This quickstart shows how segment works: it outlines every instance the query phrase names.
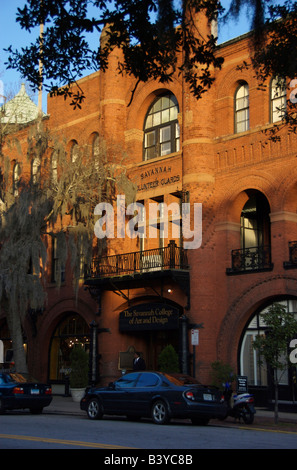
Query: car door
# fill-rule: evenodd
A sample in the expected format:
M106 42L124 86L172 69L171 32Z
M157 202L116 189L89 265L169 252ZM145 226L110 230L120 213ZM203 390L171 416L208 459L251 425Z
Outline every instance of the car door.
M150 416L151 402L152 398L158 391L160 384L160 379L158 375L152 372L142 372L138 378L132 393L133 393L133 407L134 413L139 415L146 416Z
M124 375L118 380L114 383L110 390L105 391L101 396L103 403L104 409L106 413L124 414L128 414L133 408L133 391L140 372L137 372Z

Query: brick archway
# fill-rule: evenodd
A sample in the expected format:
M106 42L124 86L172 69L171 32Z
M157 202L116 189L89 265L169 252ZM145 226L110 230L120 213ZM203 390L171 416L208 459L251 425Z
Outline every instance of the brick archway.
M265 303L277 297L284 296L296 296L297 288L297 280L289 276L283 276L281 277L276 275L260 280L247 288L243 291L239 292L229 308L222 323L218 336L217 347L217 354L220 359L231 364L237 369L237 364L233 363L237 358L240 341L242 334L247 323L253 314Z
M46 312L42 315L41 320L38 326L38 336L35 342L34 349L32 353L34 357L39 357L39 361L31 361L34 362L34 373L36 377L40 377L40 380L46 381L47 379L49 354L49 350L53 333L64 315L68 312L72 312L80 315L89 325L94 318L94 312L96 311L96 307L92 308L92 303L88 304L80 300L77 303L76 299L71 298L65 299L59 301Z

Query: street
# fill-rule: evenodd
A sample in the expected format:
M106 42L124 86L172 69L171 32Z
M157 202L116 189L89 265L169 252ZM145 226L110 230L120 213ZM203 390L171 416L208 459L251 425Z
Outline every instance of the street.
M297 449L297 433L242 429L241 427L228 427L223 424L211 423L207 426L194 426L188 421L173 421L168 425L162 426L156 425L148 420L142 420L138 422L132 422L125 419L112 417L97 421L91 421L85 416L78 416L51 414L32 415L26 411L15 411L6 413L0 417L0 449L103 449L102 457L113 460L103 462L107 464L128 463L118 460L122 455L136 457L141 454L141 450L146 450L151 459L151 463L159 464L166 463L163 459L170 454L175 456L176 462L167 461L167 464L194 463L195 449ZM129 462L130 466L137 466L137 460ZM161 461L157 462L152 460L156 454ZM149 453L149 449L159 451Z

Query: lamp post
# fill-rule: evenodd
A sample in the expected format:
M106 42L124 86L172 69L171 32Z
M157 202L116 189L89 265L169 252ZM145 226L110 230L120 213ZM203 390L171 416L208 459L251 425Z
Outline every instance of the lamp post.
M180 331L181 336L180 339L180 360L181 372L185 374L188 374L189 370L189 362L188 358L189 354L188 349L188 321L187 316L183 315L180 319L181 324Z

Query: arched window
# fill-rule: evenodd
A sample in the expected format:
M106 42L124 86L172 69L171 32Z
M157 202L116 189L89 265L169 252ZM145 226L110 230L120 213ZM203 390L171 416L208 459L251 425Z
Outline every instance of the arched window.
M269 218L270 208L269 203L264 195L257 191L251 190L246 192L250 197L242 209L241 218L241 269L246 270L256 270L269 268L271 264L270 237L270 216Z
M73 162L74 163L77 159L79 155L79 147L77 142L75 141L73 141L71 147L70 156L71 154L71 162Z
M249 198L243 208L241 215L241 242L242 248L246 248L257 247L270 244L270 223L269 214L270 210L268 201L264 195L257 191L248 191Z
M271 80L270 89L270 112L271 122L274 123L279 121L283 119L286 111L286 83L284 78L276 77Z
M170 94L166 94L156 99L150 108L147 114L144 125L144 160L166 155L180 150L180 136L178 120L177 119L179 110L177 101L174 95Z
M31 168L32 175L31 173L32 182L33 184L37 184L40 180L40 159L38 158L34 158L32 162L32 170Z
M21 172L21 169L19 163L17 163L14 165L13 174L13 192L14 196L18 196L19 190L19 184Z
M245 83L239 86L236 91L235 96L235 133L238 133L246 131L249 129L249 86Z
M54 151L51 158L51 179L52 183L56 183L58 178L58 152L56 151Z
M93 135L92 144L92 156L94 156L96 158L100 157L99 156L99 136L97 133Z
M245 191L248 198L242 209L240 219L240 249L232 249L232 268L226 272L233 273L271 270L273 267L271 260L271 241L270 218L270 206L268 201L264 194L257 190L251 189Z

